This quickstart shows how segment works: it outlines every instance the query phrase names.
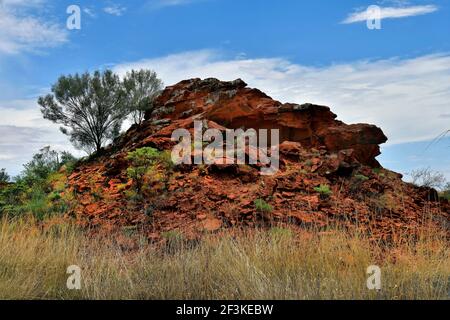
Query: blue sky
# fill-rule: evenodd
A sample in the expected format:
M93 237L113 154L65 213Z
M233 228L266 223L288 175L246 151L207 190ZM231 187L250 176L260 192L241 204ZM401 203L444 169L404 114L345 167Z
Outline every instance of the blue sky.
M111 68L122 74L131 68L147 67L156 70L168 86L184 78L213 76L226 80L242 77L251 87L257 87L283 102L328 104L343 121L373 123L383 128L389 138L380 160L384 166L405 173L416 168L427 167L442 171L450 178L450 139L443 139L429 147L431 140L450 127L450 1L401 0L389 1L324 0L320 1L195 0L164 0L102 1L0 0L0 166L17 175L23 164L42 146L51 145L58 149L73 150L57 127L40 118L36 97L47 92L59 75L101 68ZM370 30L363 18L369 5L379 5L382 15L381 30ZM66 8L77 4L81 10L81 30L68 30Z

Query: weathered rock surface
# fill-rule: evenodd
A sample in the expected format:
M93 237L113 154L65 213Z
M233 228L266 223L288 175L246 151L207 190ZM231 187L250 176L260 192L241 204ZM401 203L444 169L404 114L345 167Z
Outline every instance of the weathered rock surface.
M146 120L141 127L134 126L96 159L82 163L69 178L69 185L76 199L76 206L71 214L84 226L112 229L133 226L146 233L149 239L157 241L163 232L176 229L194 238L201 234L235 226L271 226L275 224L287 224L298 227L311 226L321 228L334 223L350 228L356 227L378 239L392 239L401 234L415 234L425 220L437 225L448 224L450 208L447 202L439 202L434 190L419 188L403 182L400 175L380 167L375 157L380 153L379 145L387 140L380 128L365 124L348 125L338 120L328 107L306 104L282 104L256 89L248 88L242 80L223 82L216 79L191 79L166 88L156 102L156 108L146 115ZM126 159L127 153L137 148L148 146L169 151L175 143L171 139L172 131L181 127L193 131L194 120L202 119L209 128L279 129L281 134L280 155L280 169L274 176L261 176L257 166L241 165L221 166L217 165L205 166L185 165L176 167L172 173L158 167L157 175L165 178L148 181L148 189L142 201L129 200L133 181L127 178L126 170L130 164ZM253 202L261 198L270 206L271 210L258 210ZM325 194L319 186L326 186L331 190Z
M348 149L353 149L355 158L362 164L373 166L380 166L375 158L380 154L379 145L386 142L387 138L380 129L372 125L362 124L348 125L336 120L337 116L327 107L310 104L301 105L288 103L284 104L272 99L257 89L250 89L241 79L230 82L222 82L216 79L193 79L181 82L174 86L166 88L156 103L157 107L152 113L147 114L147 119L154 118L176 120L191 118L210 120L222 126L232 129L240 128L269 129L280 129L281 142L286 141L299 142L302 146L307 148L324 146L331 152Z

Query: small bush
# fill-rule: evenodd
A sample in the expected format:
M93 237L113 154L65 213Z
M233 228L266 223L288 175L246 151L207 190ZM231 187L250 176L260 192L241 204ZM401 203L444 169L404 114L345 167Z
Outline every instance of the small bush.
M137 192L135 189L130 189L132 190L127 190L125 191L125 195L127 198L129 200L136 203L140 202L143 200L143 196L142 194Z
M67 164L74 166L75 160L77 159L67 152L58 152L53 150L49 147L44 147L46 148L41 149L38 153L34 155L31 161L24 165L24 169L21 175L20 179L26 183L30 186L37 184L41 184L45 183L48 178L53 174L59 171L61 167Z
M7 174L6 169L1 169L0 172L0 183L5 183L9 182L10 178L11 177Z
M41 189L31 189L26 191L22 197L20 202L13 204L11 204L4 209L6 209L4 213L6 213L12 216L27 215L31 215L40 221L49 216L51 212L52 207L47 200L47 194Z
M20 207L26 199L26 192L28 189L25 184L21 183L15 183L6 186L0 190L0 215L10 215L14 216L20 213Z
M356 173L355 178L358 180L362 182L368 181L369 179L370 178L362 174L357 174Z
M262 212L271 212L273 211L273 207L265 201L262 199L256 199L254 202L255 207L257 211Z
M170 151L166 150L161 153L160 154L158 158L159 161L164 168L165 169L169 171L173 170L174 166L174 164L172 160L172 156Z
M381 168L375 168L371 170L373 171L372 172L377 175L381 177L385 177L385 172L384 174Z
M323 184L318 187L314 188L314 190L324 196L330 196L332 193L329 186L327 185L323 185Z
M135 186L136 190L139 194L142 193L142 190L144 182L144 178L151 168L157 161L160 157L160 152L156 149L148 147L144 147L136 150L132 152L128 153L127 160L131 162L131 166L127 169L127 173L129 178L133 179Z
M58 192L53 192L49 194L47 198L50 202L52 202L60 200L62 198L60 193Z

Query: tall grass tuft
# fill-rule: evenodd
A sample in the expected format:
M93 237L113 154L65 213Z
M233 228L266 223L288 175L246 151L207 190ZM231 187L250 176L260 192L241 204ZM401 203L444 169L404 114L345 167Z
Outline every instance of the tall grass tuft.
M141 240L137 248L129 250L118 244L115 237L97 238L69 224L60 223L44 228L38 222L26 218L12 219L3 218L0 222L0 299L7 299L448 299L450 287L450 250L446 239L430 232L424 233L421 239L397 245L375 244L358 235L351 235L339 230L330 230L326 232L295 232L279 227L270 230L234 231L222 235L208 236L195 246L181 246L175 251L150 245ZM382 289L378 291L368 290L366 269L371 265L379 265L382 271ZM66 289L67 269L71 265L78 265L82 271L82 290Z

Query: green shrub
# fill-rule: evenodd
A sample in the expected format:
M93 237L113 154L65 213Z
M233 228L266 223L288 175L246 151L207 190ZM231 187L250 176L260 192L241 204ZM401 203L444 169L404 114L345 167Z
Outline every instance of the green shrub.
M33 192L30 199L27 201L23 207L23 211L26 213L30 213L31 214L39 220L43 220L45 217L49 215L49 206L48 206L46 194L41 190L36 190L38 191Z
M60 193L55 191L53 192L51 192L47 197L47 198L50 202L54 202L60 200L62 198Z
M144 147L129 153L126 159L131 162L131 166L127 170L128 177L133 179L136 192L141 195L143 191L145 177L151 173L157 165L165 171L161 173L153 172L153 178L157 181L162 181L167 183L168 177L167 172L172 172L174 165L171 158L171 152L167 151L161 152L154 148L148 147Z
M356 174L355 177L357 180L364 182L369 180L370 178L362 174Z
M447 192L443 192L441 196L441 197L450 201L450 191L445 191Z
M40 221L49 215L57 213L65 213L71 204L67 199L62 199L61 194L66 188L67 178L66 174L58 172L62 166L67 165L74 164L76 160L70 153L53 151L50 147L45 147L33 156L32 160L24 166L24 170L19 176L15 178L15 182L5 186L0 191L0 215L6 214L14 216L26 214L31 214Z
M257 211L262 212L271 212L273 211L273 207L264 200L262 199L256 199L254 202L255 207Z
M0 190L0 215L7 214L12 215L16 215L18 207L23 203L26 193L27 188L25 184L21 183L13 183L15 184L10 184L1 189Z
M381 168L375 168L371 171L374 171L372 172L380 176L381 177L385 177L385 174L383 173Z
M313 165L313 161L309 159L310 160L306 160L305 163L306 166L311 167Z
M322 184L318 187L314 188L314 190L324 196L329 196L333 193L332 192L329 186L327 185Z
M9 182L10 178L11 177L7 174L6 169L5 170L4 168L0 170L0 183L5 183Z
M165 170L170 171L172 171L175 165L174 164L172 160L172 155L170 150L166 150L162 152L161 152L158 158L159 163L163 166Z
M144 181L144 177L160 158L161 154L158 150L150 147L145 147L136 150L132 152L128 153L127 160L131 162L131 166L127 170L127 174L129 178L133 179L137 193L141 193L142 191Z

